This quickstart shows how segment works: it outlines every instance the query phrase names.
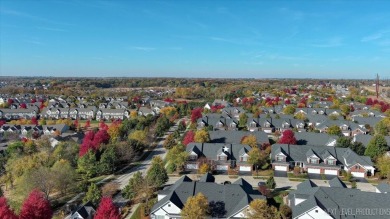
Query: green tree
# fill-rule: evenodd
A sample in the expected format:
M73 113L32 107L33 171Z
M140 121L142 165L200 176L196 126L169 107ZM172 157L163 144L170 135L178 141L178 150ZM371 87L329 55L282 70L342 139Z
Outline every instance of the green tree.
M128 183L122 191L122 196L125 198L129 199L133 199L138 196L138 192L139 192L142 185L145 181L144 177L143 177L141 172L137 171L130 179Z
M277 219L278 217L277 210L274 206L270 206L268 205L266 200L258 199L254 199L250 204L247 213L247 218L252 219Z
M386 135L388 134L388 127L385 120L384 119L380 121L375 125L374 130L375 130L375 134Z
M266 164L267 160L267 155L261 151L258 147L254 147L249 151L248 156L248 163L254 165L256 171L264 165Z
M184 166L189 156L188 152L185 151L185 146L183 145L176 145L168 151L167 158L170 164L173 164L175 168L179 168L179 172L180 171L184 169Z
M377 163L376 165L379 170L380 176L383 177L384 177L390 180L390 157L385 154L378 158Z
M83 178L85 179L89 179L97 174L97 163L96 158L94 153L90 150L83 156L79 158L77 163L78 165L77 172L81 173Z
M378 157L384 154L388 149L387 143L383 135L375 135L369 142L365 151L365 155L368 156L369 156L374 160Z
M293 115L295 113L296 109L293 105L289 105L287 106L283 109L283 113L289 115Z
M246 113L241 113L239 116L239 127L244 128L242 127L246 127L247 122L248 118L248 115L247 117Z
M341 136L342 134L340 127L336 125L333 125L331 126L327 129L327 133L331 135L337 135Z
M115 151L114 147L107 147L102 154L99 163L99 172L104 174L108 174L113 172L115 169L115 161L117 157Z
M364 155L366 149L362 143L360 142L354 142L354 143L350 145L350 149L352 150L359 155L362 156Z
M51 168L51 169L53 173L53 178L56 190L60 191L62 194L66 194L66 193L68 189L74 182L76 178L75 172L73 168L68 160L61 159L56 162Z
M166 149L171 149L176 143L175 139L173 135L174 134L169 134L166 138L164 142L163 147Z
M201 130L196 131L195 136L194 138L195 142L202 143L208 142L210 141L210 137L208 131L207 131L203 129Z
M202 164L201 164L199 168L199 172L200 174L204 174L210 172L211 170L211 168L209 164L208 163L204 163Z
M88 188L88 190L84 198L83 197L83 202L85 203L89 201L96 206L98 205L102 196L101 190L99 189L95 183L91 183L91 184Z
M185 219L204 219L206 218L209 205L206 195L205 197L201 192L196 195L188 198L181 212L181 217Z
M275 181L273 176L271 176L267 179L266 184L267 188L271 189L275 189L276 185Z
M147 172L146 179L150 182L156 187L160 187L161 186L168 181L168 177L166 169L164 167L164 163L160 156L154 156L152 160L150 169Z
M350 113L350 111L351 107L348 105L344 104L340 106L340 110L341 110L343 115L346 116Z
M342 136L338 138L336 142L336 147L349 148L352 146L351 139L348 137Z

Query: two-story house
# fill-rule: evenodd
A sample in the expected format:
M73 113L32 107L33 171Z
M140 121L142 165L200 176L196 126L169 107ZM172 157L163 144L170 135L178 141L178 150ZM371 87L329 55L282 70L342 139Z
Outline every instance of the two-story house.
M342 170L349 172L355 177L365 177L368 175L374 175L375 169L371 160L368 156L358 156L355 152L348 148L333 147L323 146L301 145L273 144L271 151L271 163L275 171L288 171L296 166L301 168L306 172L310 174L322 174L330 176L339 176Z
M247 145L239 144L212 143L191 143L187 145L186 150L189 154L189 158L186 165L186 169L191 170L196 170L200 168L200 160L206 158L210 165L213 165L214 170L224 172L230 169L236 169L241 172L252 172L252 165L247 162L249 156L248 154L251 149L251 147Z

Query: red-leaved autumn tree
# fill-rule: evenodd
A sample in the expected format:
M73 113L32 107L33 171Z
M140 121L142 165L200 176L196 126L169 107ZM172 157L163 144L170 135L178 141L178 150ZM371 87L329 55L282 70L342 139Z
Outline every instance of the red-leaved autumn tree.
M109 197L103 197L100 202L99 206L94 217L94 219L120 219L120 214L117 207L114 205L112 199Z
M31 124L36 125L38 125L38 121L36 117L32 117L31 120Z
M27 107L26 103L21 103L20 106L20 108L24 109L28 108Z
M291 144L295 145L297 142L296 137L295 139L294 132L291 130L287 130L283 131L282 135L278 143L283 144Z
M110 136L106 130L99 130L99 131L95 133L92 131L87 132L84 137L81 146L80 144L79 155L80 157L84 156L89 150L91 150L95 152L99 149L101 144L106 144L109 142L110 138Z
M5 197L0 197L0 218L3 219L18 219L18 218L10 208L7 203L7 201Z
M21 219L51 219L53 214L49 201L44 198L44 194L38 190L33 190L24 202L22 206L21 211L19 217Z
M195 139L194 141L195 133L191 130L187 132L184 138L182 143L186 146L190 143L195 141Z
M196 123L199 118L202 118L202 108L196 108L192 110L191 113L191 121L192 123Z

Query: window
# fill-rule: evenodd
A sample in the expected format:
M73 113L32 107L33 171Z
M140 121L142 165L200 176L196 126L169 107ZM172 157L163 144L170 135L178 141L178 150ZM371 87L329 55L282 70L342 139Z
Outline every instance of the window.
M189 158L191 160L197 160L197 155L190 155Z
M310 163L315 164L319 163L318 162L318 159L310 159Z
M165 216L163 215L157 215L156 214L155 219L165 219Z
M168 204L168 207L171 207L171 204Z
M327 162L327 164L331 165L335 165L335 163L336 163L334 159L328 159Z
M247 157L243 156L242 158L241 156L241 160L245 162L247 161Z
M276 156L276 160L279 161L283 161L284 160L282 156Z

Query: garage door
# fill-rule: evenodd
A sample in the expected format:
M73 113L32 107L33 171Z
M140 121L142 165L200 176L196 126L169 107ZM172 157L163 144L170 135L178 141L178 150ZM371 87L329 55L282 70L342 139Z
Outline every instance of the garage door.
M320 169L314 168L309 168L308 167L307 172L310 173L320 174Z
M275 170L278 171L287 171L287 167L285 166L275 166Z
M197 164L187 164L186 167L188 169L197 169Z
M338 175L338 170L325 170L324 174L325 172L325 175Z
M228 170L228 165L217 165L217 168L215 169L220 170Z
M365 173L363 172L351 172L352 176L355 177L364 178L365 177Z
M240 166L239 169L241 171L251 171L251 166Z

